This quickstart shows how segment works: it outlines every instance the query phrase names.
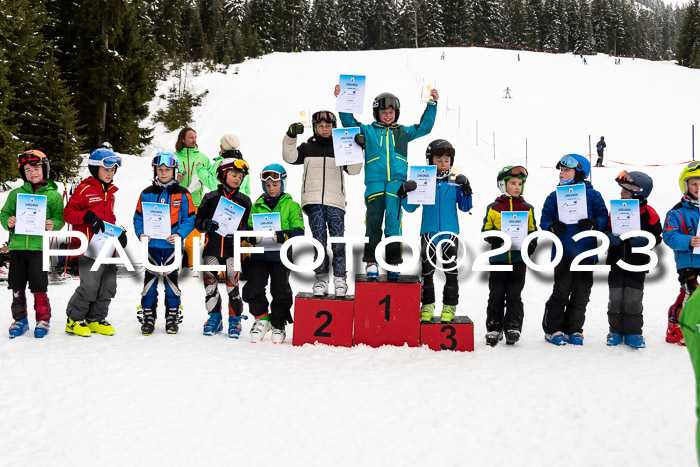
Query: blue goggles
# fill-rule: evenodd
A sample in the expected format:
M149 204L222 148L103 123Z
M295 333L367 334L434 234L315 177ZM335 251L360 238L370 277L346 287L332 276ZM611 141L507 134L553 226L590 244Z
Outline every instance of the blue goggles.
M152 162L152 166L157 167L161 165L165 165L167 167L171 168L175 168L179 167L179 162L176 156L170 153L166 153L162 152L164 153L159 153L153 158Z
M120 156L110 156L99 160L88 159L88 165L93 166L103 167L109 169L119 167L121 166L122 160Z
M555 168L559 169L563 166L568 168L575 169L582 169L582 165L573 157L569 155L565 155L567 156L562 157Z

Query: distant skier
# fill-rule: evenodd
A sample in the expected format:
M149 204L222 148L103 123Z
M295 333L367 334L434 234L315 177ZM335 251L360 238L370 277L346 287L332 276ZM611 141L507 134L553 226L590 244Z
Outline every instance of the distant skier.
M587 61L585 57L583 59L583 64L586 65L587 65Z
M596 144L596 148L598 157L595 167L604 167L603 165L604 151L606 147L606 144L604 140L604 136L601 136L600 141Z
M511 98L510 92L510 88L508 87L503 91L505 91L505 95L504 98Z
M443 51L441 55L441 59L440 57L441 60L445 60L445 52Z
M520 54L517 54L517 59L519 63L520 61Z

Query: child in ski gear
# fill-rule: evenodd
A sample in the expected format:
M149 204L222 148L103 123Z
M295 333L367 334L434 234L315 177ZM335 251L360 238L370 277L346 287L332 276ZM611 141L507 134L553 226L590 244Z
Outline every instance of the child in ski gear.
M435 290L433 278L439 250L445 274L446 281L443 291L443 305L440 318L442 323L453 322L459 295L458 272L457 267L459 226L458 209L467 213L472 207L472 189L465 174L459 174L453 183L449 182L450 169L454 164L455 149L447 140L439 139L430 143L426 150L426 165L437 165L437 175L434 205L422 205L421 240L421 250L422 266L421 279L422 283L421 292L421 322L431 322L435 307ZM407 203L407 193L416 189L416 181L408 180L402 184L397 194L404 209L409 212L415 212L421 205Z
M596 167L603 167L604 149L606 148L606 144L602 135L599 141L596 145L596 147L598 158L596 163Z
M49 160L43 152L36 150L29 150L17 155L17 167L24 184L10 192L0 213L0 222L4 228L10 232L9 248L10 266L7 279L13 298L11 306L13 322L9 330L10 339L20 336L29 329L27 306L25 291L27 283L34 297L34 306L36 319L35 338L42 338L49 332L51 309L47 294L48 282L48 272L43 270L42 264L43 246L43 238L38 235L28 235L15 232L17 221L17 199L19 194L34 195L46 197L46 217L43 228L47 231L59 231L63 226L63 200L54 182L49 180L50 168Z
M104 222L113 223L117 220L114 213L115 194L118 189L113 183L113 178L123 159L109 149L101 148L92 151L88 159L88 168L91 175L82 181L71 196L64 210L64 220L72 225L73 230L83 232L89 241L96 234L104 230ZM95 271L90 271L96 260L83 255L78 258L80 282L67 306L67 317L66 332L88 338L93 333L108 335L114 335L114 328L107 320L109 305L117 290L116 264L103 264ZM119 238L120 245L125 248L127 241L126 233L124 229ZM80 242L77 238L71 238L71 248L77 248Z
M215 190L218 185L215 175L215 171L212 171L211 164L207 156L199 151L197 147L197 134L195 130L189 127L185 127L179 133L175 147L180 169L176 180L183 187L188 189L191 194L196 214L204 193L205 186L208 190ZM200 234L194 229L191 234L185 239L183 266L193 267L193 242L195 237Z
M252 254L248 262L249 279L243 288L243 299L249 306L249 311L256 319L250 333L252 342L262 341L272 325L272 343L277 344L283 343L286 337L285 326L287 322L292 323L291 309L293 300L289 279L290 270L281 262L280 253L281 246L288 238L304 235L304 224L301 208L286 191L287 173L280 164L269 164L263 170L260 176L264 193L253 204L248 224L253 229L253 214L279 213L281 230L274 232L272 238L252 237L248 238L248 243L264 247L265 252ZM266 286L269 280L272 302L270 305L266 297ZM287 253L291 261L291 248ZM270 311L268 315L268 304Z
M179 164L175 155L168 152L158 152L152 161L153 171L153 184L141 192L133 218L134 230L138 238L148 240L148 260L157 267L172 264L175 259L175 238L180 237L183 241L194 228L195 213L191 195L186 189L178 184L175 179ZM157 312L159 277L163 277L165 292L165 303L166 333L177 334L182 319L180 310L181 294L178 284L179 267L168 273L155 273L146 268L144 272L144 286L142 291L138 317L143 335L151 335L154 331ZM171 223L171 235L164 239L149 238L144 232L143 203L155 203L167 205L168 218Z
M211 165L211 172L218 181L217 169L222 160L227 159L243 159L243 153L238 149L240 145L240 139L234 134L224 134L220 141L220 147L219 156L214 159ZM245 176L239 190L248 197L250 196L250 178Z
M594 189L590 181L586 180L590 173L590 164L586 157L576 154L562 156L556 167L560 170L559 186L584 183L585 188L588 217L580 220L575 224L566 224L559 220L558 204L556 190L547 197L542 212L540 227L553 233L559 237L563 246L563 259L555 268L553 291L545 306L543 325L546 340L557 345L564 345L568 342L575 345L583 345L583 324L593 282L592 271L571 271L571 265L575 256L598 247L595 237L587 237L574 242L572 237L578 233L593 230L603 231L607 225L608 213L605 203L599 192ZM596 264L597 256L590 256L581 261L581 264ZM553 259L556 252L554 244L551 253Z
M646 246L648 242L644 237L633 237L623 241L612 232L612 214L611 214L606 233L610 241L606 263L611 267L608 277L609 293L608 313L609 331L607 338L607 345L612 346L617 345L624 340L625 344L634 348L645 348L645 341L642 335L643 315L643 296L645 276L648 271L637 272L624 270L617 263L621 260L629 264L641 266L649 263L649 257L642 253L632 253L632 248ZM658 214L648 203L647 199L653 188L653 181L646 173L622 171L615 179L621 189L621 199L639 199L641 229L650 233L655 237L655 242L648 247L649 251L661 242L662 228Z
M695 291L698 285L697 277L700 272L700 256L693 253L694 247L700 246L700 237L697 231L697 227L700 220L698 194L700 190L700 161L692 161L682 171L679 178L679 186L683 195L681 199L666 215L664 226L663 241L673 250L680 284L680 291L676 300L669 309L666 342L686 345L679 324L679 317L682 309L687 300Z
M337 125L336 118L332 112L323 110L312 114L313 136L297 147L297 135L302 134L304 127L300 122L291 124L283 139L283 157L286 163L304 165L301 199L302 210L307 214L313 237L318 240L326 252L328 233L332 237L343 237L345 229L346 192L343 172L354 176L362 170L362 163L343 166L337 166L335 161L332 132ZM333 269L335 296L343 296L347 293L345 248L344 244L336 243L331 246L333 253ZM321 296L328 294L329 259L326 253L323 262L315 271L316 276L313 291L314 295Z
M241 332L241 319L248 319L242 316L243 306L239 288L240 272L234 269L234 234L220 235L218 222L213 218L221 199L224 198L242 207L244 212L237 230L247 230L252 200L239 189L249 172L249 166L244 160L237 158L222 159L217 168L217 178L220 183L217 189L206 194L196 216L196 228L201 232L206 233L206 238L202 261L205 266L226 266L225 277L228 300L228 336L237 339ZM205 307L209 317L203 328L203 334L208 336L218 333L223 329L222 318L222 301L218 288L217 272L213 271L206 271L202 274L205 291Z
M511 249L510 251L489 258L490 264L503 264L512 265L512 271L489 271L489 293L486 324L486 343L494 347L506 334L506 344L513 345L518 341L521 333L524 313L521 293L525 282L527 267L523 261L520 249ZM497 185L502 194L488 207L481 231L502 230L502 217L511 211L527 212L527 234L537 230L533 206L526 202L522 196L528 173L523 166L508 166L501 169L497 177ZM501 247L504 241L498 237L492 236L485 239L491 246L491 250ZM532 255L536 247L536 241L532 241L528 247L528 256Z
M402 229L400 200L395 195L407 177L408 165L407 157L408 142L430 133L435 120L439 95L436 89L431 89L431 99L428 103L419 123L411 126L397 124L400 113L400 100L393 94L385 92L375 97L373 104L374 123L368 125L360 124L352 114L340 112L340 118L344 127L358 127L365 140L365 174L366 236L370 239L364 246L363 262L367 263L366 270L368 278L375 279L379 276L375 255L375 250L382 238L382 227L384 223L384 233L387 237L401 235ZM386 262L395 265L402 263L402 245L397 241L386 246ZM387 274L390 279L397 279L399 274L395 271ZM339 94L341 86L335 85L335 96Z

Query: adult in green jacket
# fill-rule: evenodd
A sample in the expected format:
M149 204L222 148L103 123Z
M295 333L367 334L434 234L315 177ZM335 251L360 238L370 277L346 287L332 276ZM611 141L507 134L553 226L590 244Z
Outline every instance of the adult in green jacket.
M697 292L692 294L682 309L679 320L683 335L690 357L694 370L696 382L696 415L700 424L700 328L700 293ZM699 463L700 461L700 425L696 429L696 447Z

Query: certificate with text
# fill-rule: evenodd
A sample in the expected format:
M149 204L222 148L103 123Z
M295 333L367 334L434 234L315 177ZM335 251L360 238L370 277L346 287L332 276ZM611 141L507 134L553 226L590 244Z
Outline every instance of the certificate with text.
M354 141L355 136L360 133L360 129L356 126L351 128L343 128L333 129L332 134L335 162L336 166L342 166L356 164L365 162L362 148Z
M557 186L556 191L558 211L558 216L560 221L566 224L575 224L582 219L588 218L588 213L585 186L584 184Z
M231 235L238 230L241 221L246 209L222 196L212 217L213 221L217 222L219 226L216 232L222 236Z
M270 213L264 213L252 214L253 230L260 231L281 231L281 226L280 213L276 212L272 212ZM264 247L266 250L270 250L272 251L281 249L281 244L277 243L270 237L263 237L262 242L258 246Z
M431 165L429 166L411 166L409 170L409 179L415 181L417 185L416 190L409 192L407 198L408 204L416 204L435 205L437 166Z
M96 259L109 238L118 237L121 235L122 229L115 225L105 222L104 223L104 231L101 232L93 236L90 240L85 256L92 259ZM103 258L109 258L114 254L115 248L111 243Z
M340 91L336 99L336 111L357 114L361 114L363 110L363 105L365 90L365 76L361 75L340 75L339 83Z
M529 213L526 211L501 211L501 231L511 237L512 243L511 250L520 250L523 242L528 235L529 217Z
M635 199L626 199L622 200L611 200L611 229L614 234L620 236L627 232L641 230L641 226L639 200Z
M152 239L167 239L171 234L171 222L169 205L167 204L147 202L142 202L143 228L145 235Z
M25 194L17 194L16 211L16 222L14 228L15 234L32 235L42 235L45 230L45 222L47 218L47 198L45 195Z

